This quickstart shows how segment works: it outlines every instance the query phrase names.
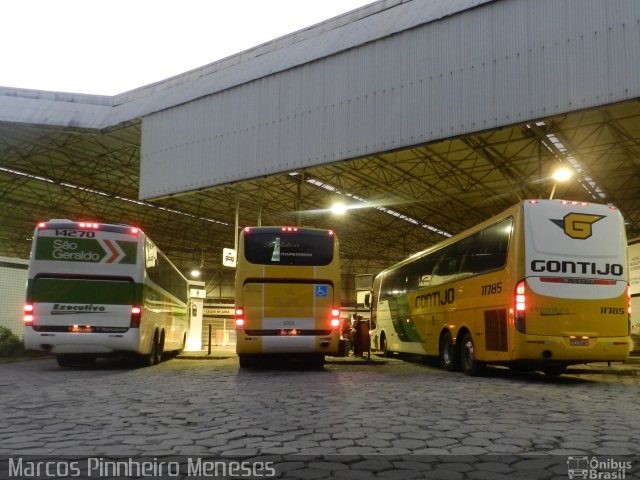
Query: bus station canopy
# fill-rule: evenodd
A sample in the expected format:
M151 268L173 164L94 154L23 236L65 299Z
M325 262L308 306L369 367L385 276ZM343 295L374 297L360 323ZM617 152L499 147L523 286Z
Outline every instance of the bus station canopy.
M222 251L235 245L234 227L253 225L301 225L335 230L340 240L343 269L349 273L375 273L411 254L470 227L527 198L554 198L610 204L620 209L625 218L628 238L640 237L640 65L638 59L640 8L635 0L533 3L522 0L381 0L354 11L179 76L113 97L0 88L0 256L28 258L34 224L53 218L132 224L143 228L165 253L185 269L195 265L216 271L222 270ZM198 110L200 104L223 108L228 98L251 99L239 113L233 106L217 111L245 128L226 133L225 145L256 151L252 174L155 197L144 195L157 176L141 176L151 147L168 162L163 181L197 176L179 134L202 124L213 108ZM302 165L295 156L294 136L264 120L270 113L269 87L291 93L286 99L313 118L322 117L334 150L327 160ZM257 175L255 164L278 160L261 156L260 146L279 147L294 163ZM374 150L358 153L379 126L392 139ZM415 90L419 75L431 75L435 94ZM574 176L562 184L552 178L558 166L570 167ZM199 148L212 139L198 138L188 148L206 160L211 152ZM281 87L295 77L305 96ZM178 110L191 124L164 120ZM286 119L288 129L307 124L294 115ZM329 210L336 201L347 207L341 216ZM429 130L431 136L403 138L403 134ZM353 141L353 151L334 153L347 141ZM326 133L306 128L307 140ZM174 143L163 150L163 136L173 136ZM251 136L253 127L276 134ZM439 73L429 71L431 62L441 62ZM504 49L513 49L519 41L513 55L497 55ZM239 161L231 155L220 169ZM314 100L321 103L312 111L305 103ZM215 139L221 129L213 125L210 136ZM171 156L169 149L180 146L180 154ZM317 110L338 112L332 118ZM409 118L426 122L423 129ZM279 115L288 105L276 105ZM525 21L526 31L514 27ZM370 109L377 115L357 114Z

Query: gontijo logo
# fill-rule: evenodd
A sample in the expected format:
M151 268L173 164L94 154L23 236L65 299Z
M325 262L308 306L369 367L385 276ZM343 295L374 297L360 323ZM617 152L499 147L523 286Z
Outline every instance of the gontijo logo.
M586 239L592 236L592 225L606 216L601 215L587 214L572 212L564 216L562 220L554 219L550 219L553 223L562 228L566 235L574 239Z

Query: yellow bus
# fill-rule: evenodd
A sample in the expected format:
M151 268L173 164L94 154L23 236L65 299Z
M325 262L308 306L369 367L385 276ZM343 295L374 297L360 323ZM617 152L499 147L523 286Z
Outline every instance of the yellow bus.
M372 334L373 347L386 353L399 352L438 357L444 369L451 371L460 369L470 376L480 374L485 364L500 364L523 370L541 370L548 375L561 375L568 365L604 361L626 361L630 350L628 278L624 222L620 212L613 206L558 200L526 200L477 226L420 252L382 272L375 278L372 297L372 320L376 327Z
M340 300L341 278L338 241L334 231L299 227L246 227L240 233L235 282L235 306L236 348L241 368L253 366L267 355L302 359L318 367L323 365L326 354L335 355L338 351L340 335Z

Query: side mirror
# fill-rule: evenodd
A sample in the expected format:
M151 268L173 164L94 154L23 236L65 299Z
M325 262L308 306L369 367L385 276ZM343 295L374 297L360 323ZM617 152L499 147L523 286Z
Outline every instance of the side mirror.
M371 304L370 302L371 294L369 293L364 296L364 303L365 307L370 308Z

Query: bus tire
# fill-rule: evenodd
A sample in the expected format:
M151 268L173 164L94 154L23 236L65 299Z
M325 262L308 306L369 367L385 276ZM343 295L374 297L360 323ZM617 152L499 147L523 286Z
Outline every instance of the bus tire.
M154 334L151 344L151 351L147 354L140 354L137 359L137 363L142 367L148 367L157 364L158 352L159 345L158 344L158 333L157 330Z
M159 339L157 342L157 346L153 363L156 365L162 362L163 358L164 350L165 337L165 333L163 330L160 334Z
M256 357L255 355L245 354L238 354L239 364L240 368L249 368L253 367L257 365Z
M382 352L384 357L391 357L392 353L388 349L385 332L383 332L380 337L380 349Z
M74 363L74 357L75 356L66 354L64 355L58 355L56 356L56 360L59 366L62 367L71 367Z
M459 369L459 360L456 354L451 334L447 329L441 334L439 345L439 355L442 368L446 371L452 372Z
M462 338L460 346L460 365L464 373L470 376L476 376L481 375L484 366L483 363L477 360L473 339L469 332L465 332Z
M322 369L324 368L325 360L325 355L323 354L312 354L307 358L307 362L306 362L309 367L313 369Z

